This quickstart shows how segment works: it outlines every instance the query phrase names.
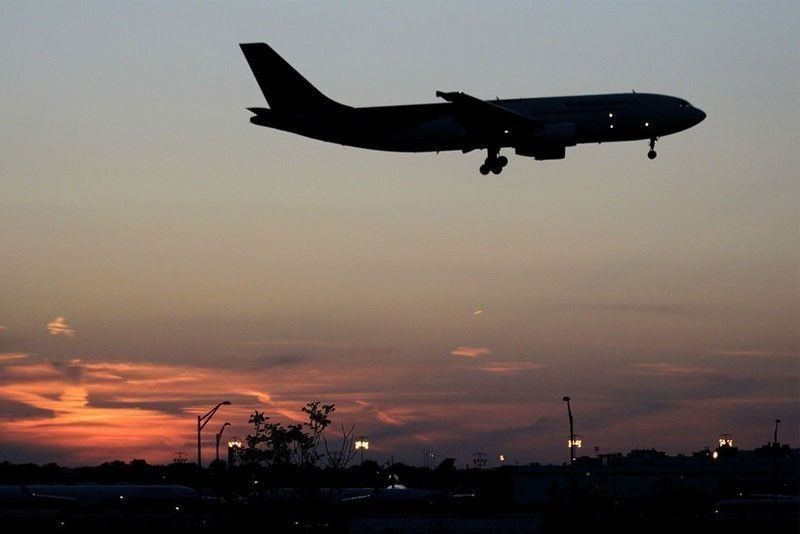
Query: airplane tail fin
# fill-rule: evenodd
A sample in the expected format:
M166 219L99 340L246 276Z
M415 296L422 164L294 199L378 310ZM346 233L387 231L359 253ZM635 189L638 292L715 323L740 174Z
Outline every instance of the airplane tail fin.
M240 46L257 81L271 109L276 112L290 112L299 111L308 112L341 109L347 107L332 100L320 92L267 44L263 43L245 43Z

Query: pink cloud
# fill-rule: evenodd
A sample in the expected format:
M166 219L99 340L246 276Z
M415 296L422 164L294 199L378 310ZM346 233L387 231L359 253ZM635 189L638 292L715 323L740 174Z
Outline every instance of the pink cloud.
M47 324L46 328L50 334L56 336L61 335L67 337L74 337L75 333L74 329L69 326L66 322L65 318L61 316L57 317Z
M637 374L661 376L692 376L708 374L712 372L710 369L687 366L683 366L664 362L656 362L652 363L640 363L633 366Z
M471 358L476 358L481 356L485 356L491 354L491 349L484 347L477 347L461 346L450 351L451 355L455 356Z

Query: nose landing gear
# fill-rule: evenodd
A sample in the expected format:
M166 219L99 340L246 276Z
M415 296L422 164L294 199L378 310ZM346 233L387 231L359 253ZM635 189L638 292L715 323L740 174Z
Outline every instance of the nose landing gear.
M651 138L650 141L649 146L650 148L647 154L648 158L651 160L655 159L657 157L657 153L654 148L657 140L657 138Z
M499 149L489 148L487 156L484 163L479 168L480 173L483 175L487 175L491 172L496 175L499 175L508 163L508 159L504 156L499 156Z

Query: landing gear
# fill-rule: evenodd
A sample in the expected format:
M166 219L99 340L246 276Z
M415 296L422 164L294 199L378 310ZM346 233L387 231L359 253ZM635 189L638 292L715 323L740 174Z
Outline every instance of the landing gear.
M499 156L499 150L497 149L489 148L487 157L484 162L479 168L480 173L483 175L487 175L491 172L496 175L499 175L504 167L508 164L508 159L504 156Z
M652 138L651 137L649 147L650 145L650 149L647 154L648 158L651 160L655 159L657 157L657 153L654 149L657 138Z

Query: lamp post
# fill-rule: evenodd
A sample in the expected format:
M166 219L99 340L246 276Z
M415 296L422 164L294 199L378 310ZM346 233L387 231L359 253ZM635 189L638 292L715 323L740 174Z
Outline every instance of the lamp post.
M775 447L779 446L778 445L778 427L781 421L780 419L776 419L775 422L774 437L773 442Z
M562 400L567 403L569 421L570 431L569 448L570 446L570 465L573 465L575 460L575 446L574 425L573 416L571 411L570 400L570 396L564 396Z
M230 405L231 401L223 401L218 404L203 416L197 415L197 461L198 467L202 467L201 452L201 431L207 424L220 407L224 405Z
M222 426L220 430L216 435L216 461L218 462L220 461L219 452L219 448L222 435L226 426L230 426L230 422L225 422Z

